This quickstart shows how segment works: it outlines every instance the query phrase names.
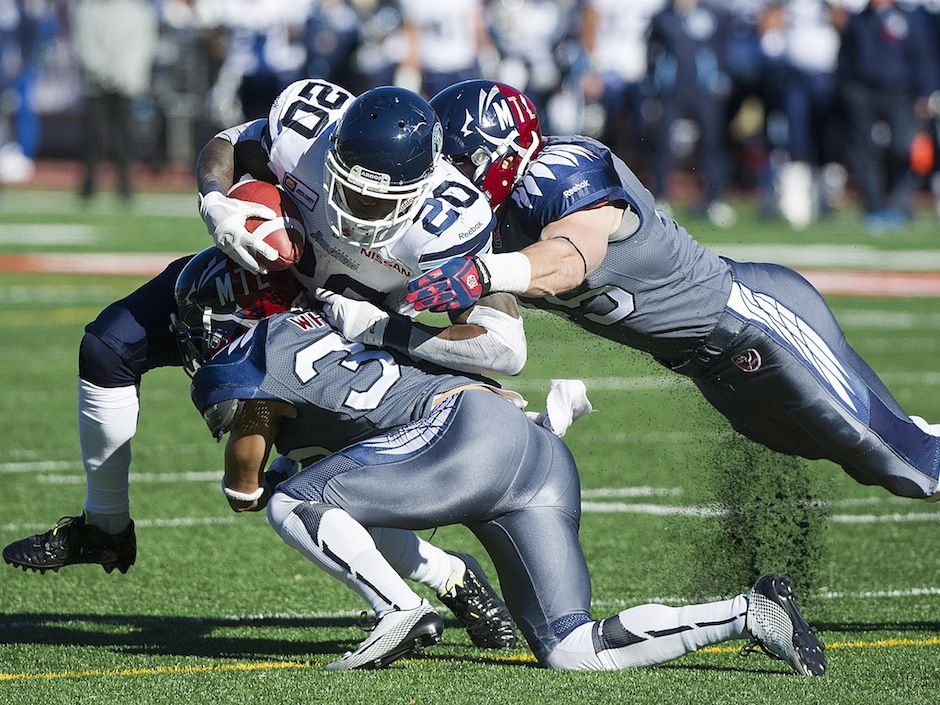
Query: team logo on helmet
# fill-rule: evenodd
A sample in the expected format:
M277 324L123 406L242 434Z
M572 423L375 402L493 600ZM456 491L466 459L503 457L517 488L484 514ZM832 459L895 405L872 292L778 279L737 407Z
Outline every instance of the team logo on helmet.
M762 364L762 360L758 350L751 348L733 357L732 362L745 373L752 373L758 371Z

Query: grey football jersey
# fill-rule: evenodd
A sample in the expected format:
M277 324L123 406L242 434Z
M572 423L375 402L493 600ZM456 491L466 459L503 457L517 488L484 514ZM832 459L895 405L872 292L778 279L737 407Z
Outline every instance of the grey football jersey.
M501 211L495 247L499 251L516 251L537 240L544 226L576 211L615 201L627 205L619 231L610 237L607 253L601 265L576 289L543 299L521 298L524 304L561 313L578 325L598 335L650 353L663 360L676 360L687 356L703 341L723 312L731 290L730 265L695 241L681 225L656 210L654 198L625 164L600 143L585 137L550 137Z
M362 344L349 342L312 311L294 311L266 319L218 353L195 374L192 387L192 399L202 414L214 404L233 399L277 399L293 405L297 413L295 418L282 420L275 444L278 451L299 461L332 452L415 420L425 414L436 395L466 384L479 383L466 377L425 369L408 359L383 350L367 349Z

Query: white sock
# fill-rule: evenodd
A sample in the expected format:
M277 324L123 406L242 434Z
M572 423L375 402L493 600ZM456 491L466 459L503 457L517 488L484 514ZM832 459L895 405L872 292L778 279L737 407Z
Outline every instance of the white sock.
M388 611L396 609L410 610L420 605L422 599L412 591L378 551L369 533L342 509L295 499L281 493L275 493L268 504L268 515L270 523L284 540L315 564L344 583L365 600L379 618Z
M378 549L400 576L420 583L440 594L445 592L462 579L466 567L462 560L421 539L411 531L397 529L372 527L369 531Z
M929 424L924 418L917 416L911 416L910 419L920 430L929 435L936 436L940 436L940 424Z
M78 428L82 459L86 475L86 495L84 507L87 520L107 533L119 533L130 523L128 478L131 456L131 440L136 432L139 409L138 391L136 386L103 388L79 378L78 391Z
M633 607L605 620L583 624L566 636L545 660L550 668L568 669L611 670L653 665L671 660L707 645L747 636L745 629L746 599L742 594L730 600L675 608L662 605L650 604ZM595 652L595 640L602 646Z

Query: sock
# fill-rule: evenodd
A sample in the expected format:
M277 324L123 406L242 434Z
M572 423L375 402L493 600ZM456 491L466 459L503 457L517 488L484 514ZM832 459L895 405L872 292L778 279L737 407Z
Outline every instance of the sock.
M545 661L551 668L571 669L610 670L652 665L671 660L707 645L747 636L745 629L746 599L742 594L732 599L710 603L678 607L650 604L633 607L605 620L586 623L576 628L553 649Z
M421 539L412 532L407 530L372 527L369 531L378 549L400 576L421 583L441 595L462 580L466 567L462 560Z
M368 603L378 618L394 609L411 610L421 605L421 598L412 591L378 551L369 533L342 509L323 504L294 499L282 493L275 493L268 504L268 515L270 523L284 540L315 564L344 583Z
M86 495L84 507L87 522L110 534L119 533L130 523L128 481L129 468L131 460L131 440L136 432L139 409L138 391L136 386L103 388L79 378L78 391L78 428L82 459L86 475Z

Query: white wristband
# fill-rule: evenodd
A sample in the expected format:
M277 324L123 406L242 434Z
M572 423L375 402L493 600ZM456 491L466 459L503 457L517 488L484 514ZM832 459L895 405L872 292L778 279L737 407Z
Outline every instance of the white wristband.
M527 256L521 252L497 254L489 253L478 256L490 275L489 287L491 291L499 291L517 294L522 294L530 288L531 280L531 264Z
M241 492L230 488L226 486L224 476L221 481L221 488L223 492L227 497L240 501L251 502L255 501L261 497L264 491L264 487L259 487L254 491L250 493Z

